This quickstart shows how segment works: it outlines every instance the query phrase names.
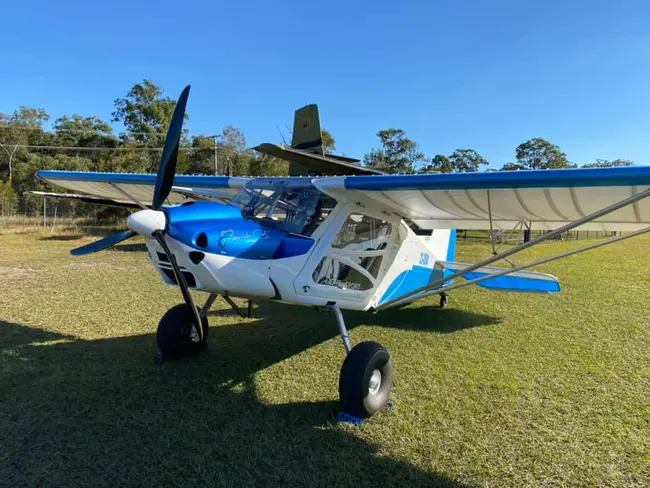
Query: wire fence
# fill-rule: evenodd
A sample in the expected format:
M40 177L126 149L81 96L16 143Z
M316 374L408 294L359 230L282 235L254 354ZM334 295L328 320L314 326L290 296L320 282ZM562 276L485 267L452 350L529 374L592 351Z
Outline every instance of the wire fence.
M125 210L102 206L92 205L69 200L39 197L40 196L18 197L10 197L2 196L0 200L0 225L29 226L40 225L46 227L55 227L59 225L97 225L101 224L112 225L122 220L126 214Z

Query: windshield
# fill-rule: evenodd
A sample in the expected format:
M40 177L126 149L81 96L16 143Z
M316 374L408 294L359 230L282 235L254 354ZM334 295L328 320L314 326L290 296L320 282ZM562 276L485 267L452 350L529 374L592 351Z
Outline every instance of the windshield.
M256 186L254 181L239 192L231 203L240 207L245 218L256 220L267 226L298 234L311 235L332 209L334 202L312 186L298 187L287 187L282 181L276 184Z

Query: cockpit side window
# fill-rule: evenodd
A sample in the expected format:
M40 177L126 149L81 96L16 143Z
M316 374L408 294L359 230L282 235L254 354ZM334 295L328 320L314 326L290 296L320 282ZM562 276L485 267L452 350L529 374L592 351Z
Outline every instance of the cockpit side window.
M308 222L303 230L303 234L307 236L311 236L325 220L330 214L336 205L338 203L334 199L326 195L322 194L319 200L314 213L309 223Z
M352 251L373 251L385 248L391 235L392 225L390 222L361 214L350 214L346 220L332 245L334 248Z

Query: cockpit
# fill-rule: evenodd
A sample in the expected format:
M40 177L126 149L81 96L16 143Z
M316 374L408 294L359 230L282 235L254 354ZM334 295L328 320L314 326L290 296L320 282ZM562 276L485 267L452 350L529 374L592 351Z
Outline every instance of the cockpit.
M311 236L329 214L337 202L315 188L309 182L298 182L254 180L247 184L235 197L230 203L240 207L245 218L257 221L263 225L292 233Z

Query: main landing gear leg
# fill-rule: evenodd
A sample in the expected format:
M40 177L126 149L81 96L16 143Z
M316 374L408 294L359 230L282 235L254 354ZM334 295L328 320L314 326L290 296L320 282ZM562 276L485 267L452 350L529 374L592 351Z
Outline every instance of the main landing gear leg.
M252 318L252 308L253 302L249 298L246 313L244 313L240 307L229 297L224 295L223 297L226 302L243 318ZM215 294L210 294L204 305L200 311L200 315L204 318L219 295Z
M247 313L245 313L228 295L223 295L222 297L241 318L251 318L252 314L252 302L250 299L248 300Z
M208 298L203 306L200 311L200 316L202 317L206 317L208 312L216 299L218 298L218 294L210 294Z
M448 304L448 295L444 293L441 293L440 296L440 308L446 308Z
M378 343L369 341L363 342L352 348L341 309L333 303L327 305L335 314L341 337L346 353L346 357L340 372L339 385L339 390L341 409L345 413L362 418L371 416L387 405L392 384L393 370L391 358L386 349Z

